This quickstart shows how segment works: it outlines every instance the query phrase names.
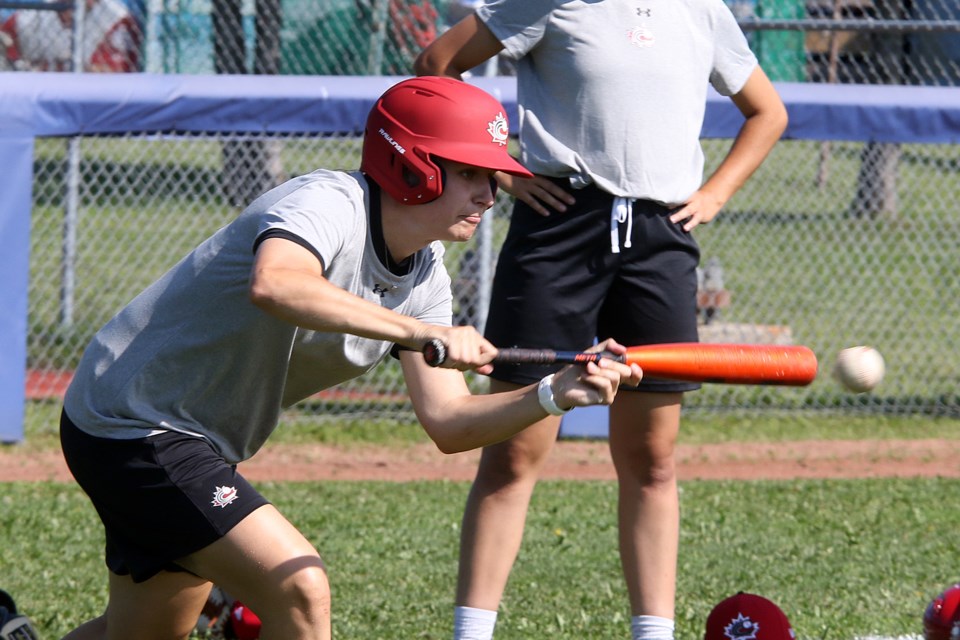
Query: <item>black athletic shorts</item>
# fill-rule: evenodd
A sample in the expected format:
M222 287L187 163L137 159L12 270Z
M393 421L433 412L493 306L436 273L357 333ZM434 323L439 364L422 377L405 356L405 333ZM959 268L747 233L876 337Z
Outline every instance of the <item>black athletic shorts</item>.
M73 424L64 411L61 416L61 442L66 461L75 478L92 501L104 525L106 534L106 566L117 575L130 575L134 582L142 582L162 571L183 571L176 560L204 548L223 536L248 515L268 502L254 488L203 439L174 432L168 432L133 440L106 439L88 435Z
M593 186L577 190L570 189L568 179L556 180L573 194L577 202L566 210L543 217L521 201L516 202L507 236L498 258L485 333L485 337L498 347L525 347L580 351L600 339L611 337L626 346L674 342L697 342L696 271L700 258L699 246L691 234L669 220L670 210L652 201L633 200L631 221L612 222L614 197ZM525 385L535 382L559 366L523 365L496 365L492 378ZM644 391L686 391L700 388L699 384L644 378L638 389ZM611 244L619 244L619 253L613 252Z

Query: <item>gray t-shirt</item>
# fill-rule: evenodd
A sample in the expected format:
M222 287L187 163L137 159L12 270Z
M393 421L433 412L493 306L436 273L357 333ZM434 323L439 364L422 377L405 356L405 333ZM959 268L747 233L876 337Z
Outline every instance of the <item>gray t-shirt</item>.
M671 205L685 201L702 183L704 159L699 141L709 83L726 96L739 92L758 63L734 17L722 0L490 0L476 13L504 46L506 55L517 60L521 161L531 172L556 177L570 177L574 188L591 183L616 196L648 199Z
M433 324L450 325L452 314L450 279L443 264L443 245L436 241L413 256L410 272L401 276L391 273L376 256L369 230L369 190L361 174L320 170L287 182L258 198L235 220L215 233L132 301L100 330L86 349L65 399L65 410L78 427L94 436L123 439L136 438L165 429L207 437L230 463L252 457L276 426L281 410L317 392L364 373L381 361L393 344L345 334L306 331L264 312L249 301L248 285L257 241L264 233L281 234L297 239L321 259L327 280L337 286L374 303Z

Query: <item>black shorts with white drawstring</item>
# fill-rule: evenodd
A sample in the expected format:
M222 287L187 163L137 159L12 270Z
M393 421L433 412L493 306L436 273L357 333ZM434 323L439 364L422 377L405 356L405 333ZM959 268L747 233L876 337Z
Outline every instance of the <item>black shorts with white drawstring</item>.
M176 560L201 549L221 538L248 515L268 502L205 439L170 431L142 438L124 440L95 437L80 430L63 411L61 418L61 441L65 458L74 477L92 501L104 525L106 536L106 566L116 575L128 575L136 582L142 582L162 571L183 571Z
M521 201L515 203L510 228L498 258L485 334L495 346L581 350L609 336L626 346L698 341L696 297L700 252L696 240L677 223L669 221L669 209L652 201L619 199L592 186L574 191L565 179L555 181L573 194L577 201L564 212L554 211L545 218ZM497 365L491 378L521 384L534 383L559 366L527 365ZM700 384L644 378L637 390L669 392L699 389Z

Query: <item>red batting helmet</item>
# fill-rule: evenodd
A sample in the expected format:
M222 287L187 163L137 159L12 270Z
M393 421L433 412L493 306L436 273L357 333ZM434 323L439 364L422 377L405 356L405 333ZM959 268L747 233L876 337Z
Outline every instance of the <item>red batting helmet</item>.
M786 615L774 602L762 596L741 591L716 604L708 615L703 640L794 640L796 636Z
M360 168L391 196L404 203L415 204L426 203L439 197L443 189L442 171L432 157L438 157L457 162L526 177L533 176L507 153L508 125L504 108L499 101L478 87L451 78L426 76L401 81L386 91L371 109L367 120Z
M954 584L935 597L929 604L923 616L923 623L925 640L960 640L960 584Z

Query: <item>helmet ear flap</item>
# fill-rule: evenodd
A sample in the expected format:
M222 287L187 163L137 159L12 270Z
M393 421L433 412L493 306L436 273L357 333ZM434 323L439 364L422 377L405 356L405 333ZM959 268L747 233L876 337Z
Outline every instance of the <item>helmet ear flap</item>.
M445 169L441 163L437 162L435 158L431 158L432 163L436 166L439 171L437 187L434 194L431 197L424 193L420 193L415 196L418 203L426 203L440 196L443 192L446 182L446 173ZM412 190L417 191L417 187L421 184L422 180L418 175L406 166L401 166L403 182L406 186ZM499 188L497 180L490 175L489 182L492 197L496 198Z
M406 166L401 166L402 177L403 181L406 186L412 189L418 187L421 182L420 178Z
M419 167L413 168L404 161L400 161L400 167L401 179L406 188L402 197L402 201L409 204L423 204L436 199L441 195L446 181L445 168L433 157L429 157L425 162L421 162Z

